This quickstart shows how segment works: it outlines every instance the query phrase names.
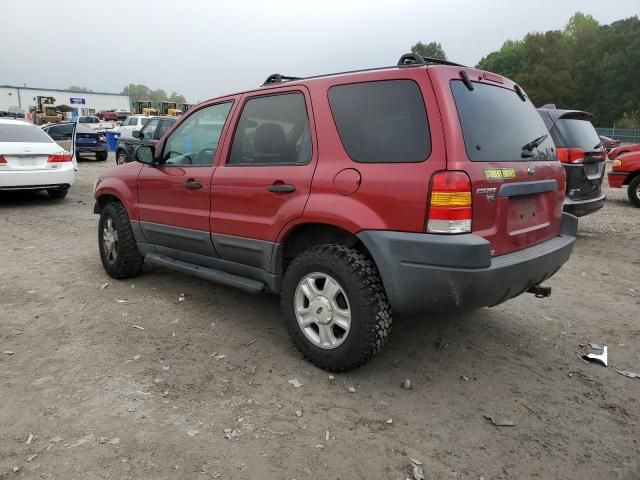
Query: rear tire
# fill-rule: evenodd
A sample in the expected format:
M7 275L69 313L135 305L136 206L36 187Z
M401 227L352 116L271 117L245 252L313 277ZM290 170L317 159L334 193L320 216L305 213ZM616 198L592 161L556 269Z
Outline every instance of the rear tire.
M98 237L100 256L103 267L110 277L121 279L135 277L140 273L144 260L137 247L127 212L120 202L111 202L102 209L98 226Z
M122 150L119 150L116 155L116 163L117 165L121 165L130 161L126 152Z
M281 295L281 304L287 328L293 342L307 360L319 367L329 371L344 371L356 368L364 364L382 349L390 333L392 321L391 310L378 270L370 258L354 249L339 245L320 245L306 250L294 259L285 272ZM319 293L312 302L308 295L309 291ZM308 327L300 326L309 319ZM340 292L333 295L330 290ZM322 317L328 310L329 316Z
M99 161L106 161L108 157L108 152L99 152L97 153L96 154L96 159Z
M69 188L58 188L54 189L47 189L47 192L51 199L61 199L65 198L69 190Z
M629 183L627 193L628 193L628 197L632 204L640 208L640 175L636 175Z

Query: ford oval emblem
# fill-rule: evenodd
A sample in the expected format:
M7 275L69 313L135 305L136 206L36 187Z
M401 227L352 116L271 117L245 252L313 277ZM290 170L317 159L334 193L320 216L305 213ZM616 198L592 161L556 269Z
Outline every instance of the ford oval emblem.
M530 166L527 171L528 173L528 174L532 175L536 173L536 167L534 166Z

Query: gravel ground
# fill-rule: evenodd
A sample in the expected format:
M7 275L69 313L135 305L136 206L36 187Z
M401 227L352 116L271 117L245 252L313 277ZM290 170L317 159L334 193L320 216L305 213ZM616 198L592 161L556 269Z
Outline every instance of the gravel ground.
M361 369L332 377L302 360L287 338L275 296L254 296L151 266L133 281L116 281L106 276L99 262L91 187L97 174L114 163L111 157L107 163L81 162L78 182L65 200L51 200L44 194L0 194L0 429L0 478L117 479L404 479L412 476L412 460L418 460L427 479L640 479L640 380L623 377L616 370L640 371L640 283L640 209L632 208L623 190L608 190L609 199L603 210L580 221L580 234L571 260L549 282L554 294L546 300L524 295L495 308L455 315L425 315L395 318L393 335L383 353ZM589 341L609 346L609 367L588 363L580 358ZM487 417L514 422L514 426L494 426ZM303 385L296 388L288 382L294 378ZM412 389L400 387L409 378Z

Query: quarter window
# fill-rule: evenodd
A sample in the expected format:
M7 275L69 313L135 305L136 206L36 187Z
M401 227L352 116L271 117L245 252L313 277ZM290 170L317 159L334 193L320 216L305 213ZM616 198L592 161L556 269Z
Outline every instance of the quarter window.
M159 119L152 119L144 126L142 130L143 138L147 140L151 140L154 138L154 134L159 122Z
M221 133L233 102L226 102L198 110L183 121L170 136L166 142L163 154L164 165L183 165L206 166L212 165Z
M238 122L228 163L232 165L303 165L309 163L312 153L310 131L304 95L297 92L284 94L252 98L247 101Z
M353 161L364 163L396 163L424 161L429 155L431 147L427 116L422 95L417 84L410 80L389 80L336 86L329 89L329 102L338 132L346 152Z

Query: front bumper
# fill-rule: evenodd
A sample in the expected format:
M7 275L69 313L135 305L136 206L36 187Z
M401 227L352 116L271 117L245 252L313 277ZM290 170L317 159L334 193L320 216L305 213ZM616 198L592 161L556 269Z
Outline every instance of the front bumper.
M579 217L592 213L600 209L604 206L607 197L602 193L596 197L584 200L573 200L567 197L565 199L563 206L563 211L572 215Z
M578 222L577 217L564 213L561 234L543 243L515 252L492 258L490 254L490 243L480 236L469 234L451 236L401 232L369 230L361 232L357 235L368 249L377 265L394 313L411 313L427 311L450 311L471 309L497 305L526 291L532 286L549 278L569 259L576 236Z
M620 172L610 171L607 175L608 183L610 187L615 188L622 188L626 179L630 172Z

